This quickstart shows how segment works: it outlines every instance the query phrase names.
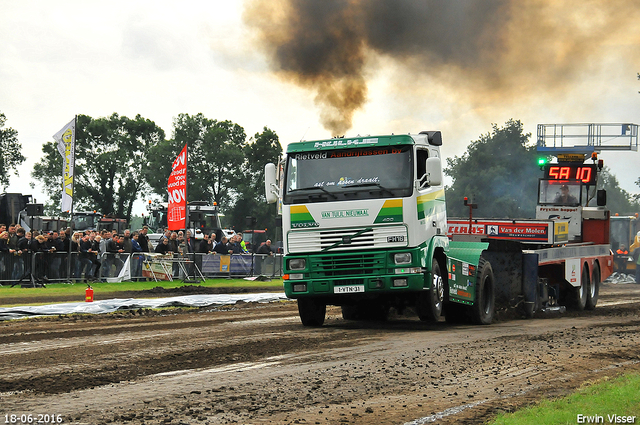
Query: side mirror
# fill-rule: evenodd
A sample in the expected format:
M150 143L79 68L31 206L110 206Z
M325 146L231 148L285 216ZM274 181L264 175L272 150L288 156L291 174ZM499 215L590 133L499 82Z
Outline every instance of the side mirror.
M443 180L442 175L442 167L440 158L436 157L429 157L426 161L426 166L428 178L428 184L431 186L438 186L442 185Z
M606 190L605 190L602 189L597 191L597 206L606 206Z
M267 203L271 204L276 202L279 196L276 175L276 167L274 163L269 163L265 165L265 195Z

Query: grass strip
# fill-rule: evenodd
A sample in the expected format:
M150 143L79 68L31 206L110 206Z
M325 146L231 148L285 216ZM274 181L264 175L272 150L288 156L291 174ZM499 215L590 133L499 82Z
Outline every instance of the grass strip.
M491 424L496 425L559 424L600 423L604 424L615 423L640 423L640 373L629 373L614 379L605 379L596 383L592 382L586 383L576 392L568 396L554 400L544 400L534 406L511 413L500 414Z
M283 287L282 279L278 278L270 281L252 281L241 279L222 279L208 279L197 284L191 284L185 283L179 280L169 281L128 282L112 283L95 282L90 284L95 293L105 294L114 293L125 291L136 291L149 290L157 287L161 287L167 289L177 288L188 285L218 288L270 288ZM0 304L4 304L2 299L15 298L31 298L53 296L68 296L77 295L79 300L83 300L87 284L83 283L55 283L48 284L43 288L22 288L18 286L13 287L7 286L0 286Z

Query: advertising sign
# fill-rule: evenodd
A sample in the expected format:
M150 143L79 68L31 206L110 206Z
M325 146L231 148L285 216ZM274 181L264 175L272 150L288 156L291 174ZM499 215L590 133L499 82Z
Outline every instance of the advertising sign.
M183 149L173 163L172 170L168 180L168 198L167 221L169 230L178 230L186 228L186 200L187 178L187 144Z

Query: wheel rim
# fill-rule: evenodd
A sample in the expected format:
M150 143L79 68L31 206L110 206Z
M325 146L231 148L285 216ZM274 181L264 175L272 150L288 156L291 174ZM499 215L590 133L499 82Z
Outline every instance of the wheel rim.
M579 291L580 300L586 300L589 288L587 288L587 285L589 285L589 276L588 271L585 266L583 270L582 276L582 280Z
M484 315L488 315L492 307L491 302L492 304L492 287L490 279L487 277L483 283L483 290L482 294L483 300L483 305Z
M439 274L434 274L433 281L433 287L434 305L438 308L440 307L443 301L444 295L444 289L443 285L442 278Z
M599 275L597 275L595 269L594 271L594 275L590 285L590 295L591 299L595 298L597 294L597 287L599 283Z

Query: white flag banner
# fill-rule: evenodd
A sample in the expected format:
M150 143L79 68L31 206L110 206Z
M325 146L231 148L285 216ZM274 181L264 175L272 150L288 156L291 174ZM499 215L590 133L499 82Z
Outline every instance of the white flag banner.
M75 118L66 125L58 132L53 136L57 143L57 147L59 152L63 158L63 180L62 187L61 212L68 212L72 210L74 185L73 186L75 158Z
M121 270L117 277L110 278L106 278L107 283L117 283L125 281L130 281L131 279L130 266L130 259L131 255L129 255L126 260Z

